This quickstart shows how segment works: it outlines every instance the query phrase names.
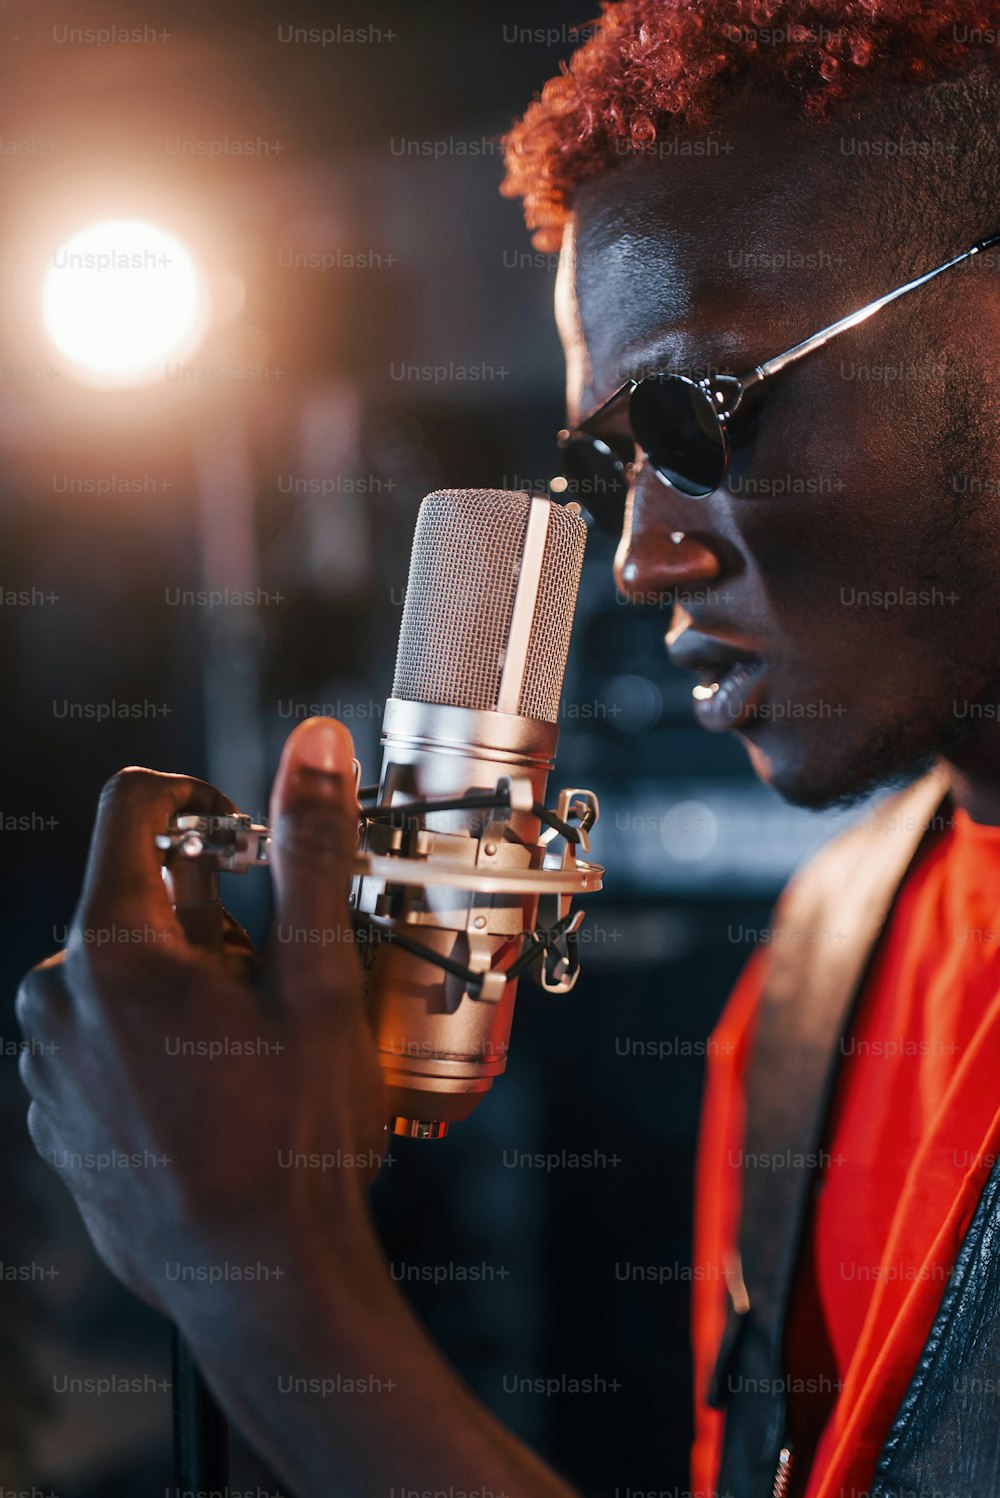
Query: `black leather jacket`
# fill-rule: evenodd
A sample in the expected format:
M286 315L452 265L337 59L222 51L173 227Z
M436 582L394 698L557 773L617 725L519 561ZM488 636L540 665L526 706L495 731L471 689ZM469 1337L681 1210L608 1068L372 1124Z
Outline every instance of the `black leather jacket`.
M757 1024L748 1080L746 1156L788 1151L787 1158L817 1159L844 1035L895 896L930 827L947 819L950 811L941 777L932 774L884 804L869 819L831 844L788 888L775 913L783 928L844 931L845 939L835 945L805 942L774 948ZM870 1498L1000 1498L1000 1163L994 1167L978 1204L915 1371L881 1451ZM805 1164L780 1171L744 1170L740 1247L749 1310L731 1308L710 1397L726 1414L718 1492L724 1498L783 1498L787 1375L781 1354L787 1308L815 1172Z

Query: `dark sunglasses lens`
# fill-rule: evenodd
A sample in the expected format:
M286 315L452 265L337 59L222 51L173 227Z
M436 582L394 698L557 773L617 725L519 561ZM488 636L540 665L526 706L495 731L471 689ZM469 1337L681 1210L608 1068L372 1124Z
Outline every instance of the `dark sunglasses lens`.
M641 381L631 396L629 410L632 428L638 442L648 456L657 473L685 494L701 497L713 492L723 480L726 466L725 436L706 391L691 382L672 376L654 377Z
M623 530L628 483L623 470L625 458L606 443L583 434L572 434L560 439L560 452L563 483L556 485L554 492L561 501L577 501L589 514L600 529L618 538Z

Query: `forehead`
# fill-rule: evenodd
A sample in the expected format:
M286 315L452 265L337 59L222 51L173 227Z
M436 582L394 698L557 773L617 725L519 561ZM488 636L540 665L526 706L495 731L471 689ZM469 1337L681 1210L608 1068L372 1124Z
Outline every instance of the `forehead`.
M605 398L625 380L656 368L753 363L770 356L890 287L883 274L892 263L890 236L881 232L877 255L865 249L860 189L839 146L839 133L802 140L780 119L737 125L717 138L703 137L701 154L663 154L636 158L585 185L577 197L562 256L557 284L557 318L567 357L569 409L574 417Z

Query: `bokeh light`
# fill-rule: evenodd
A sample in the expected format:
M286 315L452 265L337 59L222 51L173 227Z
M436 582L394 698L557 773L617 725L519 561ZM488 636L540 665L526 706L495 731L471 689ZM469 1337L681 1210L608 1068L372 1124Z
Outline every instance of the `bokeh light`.
M197 269L191 255L172 234L142 219L109 219L82 227L55 250L44 284L42 313L45 330L57 350L69 361L70 371L89 383L116 386L148 383L165 377L169 361L189 355L197 343L204 321L204 300Z

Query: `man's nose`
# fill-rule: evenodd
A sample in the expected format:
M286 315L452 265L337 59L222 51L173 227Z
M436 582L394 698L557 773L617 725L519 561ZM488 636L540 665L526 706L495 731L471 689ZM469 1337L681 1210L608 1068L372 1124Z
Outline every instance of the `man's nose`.
M709 514L702 501L688 499L654 479L652 486L647 483L637 484L627 508L625 527L615 556L614 575L617 589L633 603L642 603L669 590L683 588L717 579L722 571L723 545L714 542L707 522Z

